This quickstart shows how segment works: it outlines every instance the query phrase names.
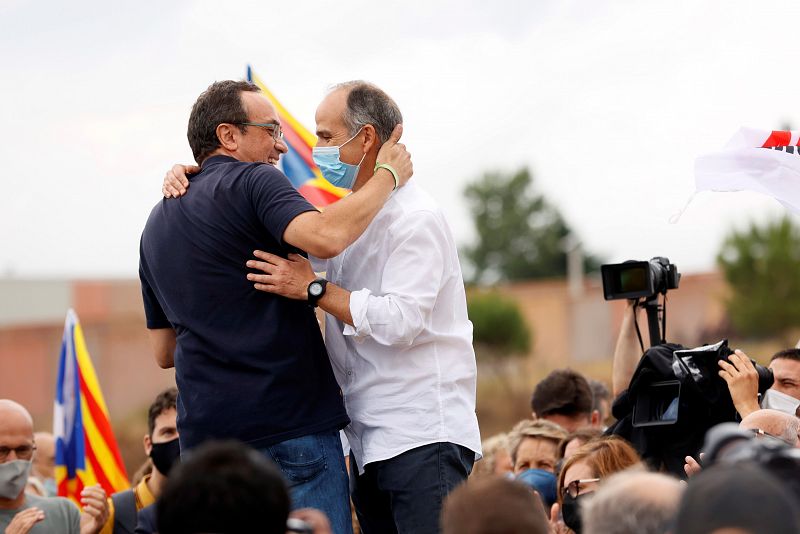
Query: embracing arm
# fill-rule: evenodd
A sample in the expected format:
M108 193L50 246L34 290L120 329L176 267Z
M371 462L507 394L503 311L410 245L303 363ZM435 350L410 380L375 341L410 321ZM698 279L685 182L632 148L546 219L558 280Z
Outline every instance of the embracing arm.
M283 241L316 257L326 259L338 255L361 235L380 210L396 186L401 187L406 184L413 174L413 166L410 155L404 145L398 142L402 134L402 125L397 125L390 137L382 146L377 156L377 163L390 165L397 173L397 185L391 172L384 168L378 169L365 185L355 192L329 206L322 212L312 210L301 213L291 220L285 228L282 235ZM162 191L166 198L179 197L186 193L189 183L186 174L198 172L200 168L188 166L176 165L165 175Z
M328 282L325 295L318 301L319 307L346 323L343 334L360 338L368 337L379 344L387 346L409 346L428 323L439 292L445 260L442 252L447 244L432 215L422 213L415 216L413 223L405 221L400 225L395 236L396 244L382 269L383 274L378 294L366 289L351 292ZM286 259L256 250L255 254L261 261L249 260L247 266L265 273L251 273L247 275L259 290L298 300L307 300L307 286L316 278L307 259L297 255L291 255Z

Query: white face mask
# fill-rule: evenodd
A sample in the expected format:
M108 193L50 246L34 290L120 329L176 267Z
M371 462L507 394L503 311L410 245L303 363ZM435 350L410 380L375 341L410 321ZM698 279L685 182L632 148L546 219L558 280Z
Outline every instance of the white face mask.
M794 416L798 407L800 404L800 400L781 392L769 388L765 393L761 402L761 409L774 409Z
M31 460L14 460L0 465L0 497L6 499L16 499L23 491L27 483L31 467Z

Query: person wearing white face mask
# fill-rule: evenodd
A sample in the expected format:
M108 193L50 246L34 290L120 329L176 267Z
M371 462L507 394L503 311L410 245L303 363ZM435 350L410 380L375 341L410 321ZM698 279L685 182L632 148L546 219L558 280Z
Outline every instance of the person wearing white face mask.
M363 534L437 534L443 497L466 479L481 451L478 423L475 412L476 366L462 274L453 237L441 210L427 193L412 182L392 194L363 234L338 255L313 266L299 254L289 254L288 259L258 251L247 267L265 272L246 276L258 290L321 307L326 313L326 347L352 423L345 429L351 448L351 492ZM395 175L393 167L380 163L379 149L403 118L395 102L380 89L362 80L335 85L318 107L316 117L318 142L311 155L325 178L332 184L352 190L353 194L325 209L328 213L369 188L381 168ZM179 194L186 169L176 165L165 179L164 190ZM313 270L326 271L326 278L317 278Z
M58 534L96 534L103 527L108 511L105 501L105 492L98 487L86 487L81 495L85 512L82 516L75 505L67 499L57 497L47 498L26 494L25 489L31 469L31 461L36 451L32 418L24 407L10 400L0 399L0 529L7 534L35 534L39 533Z
M773 409L795 416L800 408L800 349L789 349L777 353L772 357L769 367L774 375L774 382L759 401L758 394L758 375L750 358L742 350L737 350L730 356L728 361L720 360L719 365L721 369L719 374L726 382L736 409L742 419L760 409Z

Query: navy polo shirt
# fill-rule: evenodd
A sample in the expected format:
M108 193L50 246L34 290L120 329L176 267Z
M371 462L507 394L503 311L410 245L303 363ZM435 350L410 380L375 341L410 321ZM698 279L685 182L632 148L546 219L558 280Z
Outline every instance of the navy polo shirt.
M348 420L313 309L307 303L257 291L246 277L248 270L245 264L256 248L284 257L295 250L282 239L285 228L299 214L315 209L293 187L281 172L271 165L241 162L228 156L214 156L205 160L200 173L190 178L188 193L179 199L164 199L152 209L140 242L140 277L148 329L174 328L178 342L174 358L178 391L178 424L182 449L188 449L208 439L234 438L259 447L347 425Z

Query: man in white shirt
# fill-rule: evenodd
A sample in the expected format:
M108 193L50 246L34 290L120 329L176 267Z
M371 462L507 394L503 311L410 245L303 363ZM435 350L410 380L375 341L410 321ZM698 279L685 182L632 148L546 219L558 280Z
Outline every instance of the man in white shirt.
M474 461L480 454L480 437L475 411L476 367L462 275L453 238L443 214L431 197L413 182L395 191L361 237L339 255L321 266L328 279L317 279L309 261L296 254L287 260L261 252L247 266L265 273L247 275L259 290L304 300L326 311L326 344L351 423L345 430L351 446L352 496L363 533L438 533L441 505L446 495L469 475ZM319 105L316 115L318 142L314 157L325 177L357 192L372 176L379 147L402 117L396 103L378 87L359 81L337 85Z

